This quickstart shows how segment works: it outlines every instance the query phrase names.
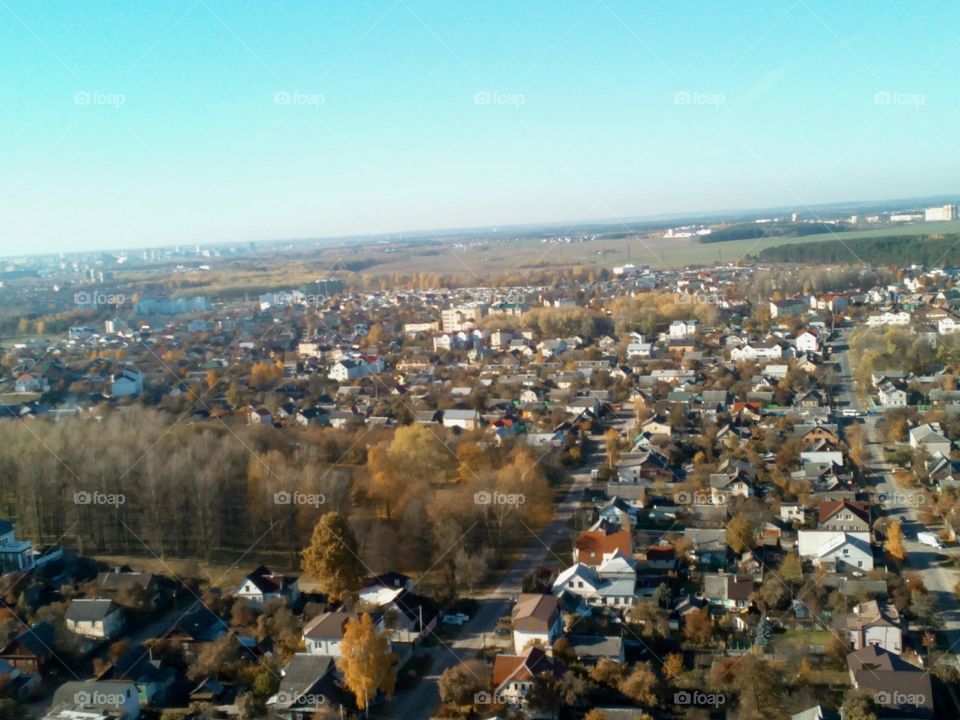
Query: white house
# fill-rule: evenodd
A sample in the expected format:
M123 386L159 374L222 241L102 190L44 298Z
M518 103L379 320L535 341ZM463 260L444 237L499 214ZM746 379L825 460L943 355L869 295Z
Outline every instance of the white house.
M887 310L883 312L869 315L866 321L866 326L874 327L888 325L904 326L909 325L911 318L910 312L904 311L896 312Z
M855 606L852 613L834 615L834 628L845 636L854 651L870 645L875 645L897 655L901 654L903 647L903 635L901 619L896 607L885 602L874 599Z
M795 346L798 351L803 352L810 352L815 353L819 352L819 340L816 334L808 330L804 330L797 335L795 339Z
M868 532L851 532L820 530L799 530L798 535L798 551L801 558L810 560L817 567L824 566L838 572L853 570L869 571L874 567L872 550L870 544L870 536Z
M878 397L882 406L889 407L906 407L908 403L908 395L906 391L890 380L886 380L878 386Z
M645 358L652 357L654 352L653 344L649 342L632 342L627 344L626 349L626 358Z
M284 600L292 606L299 598L299 585L297 577L274 574L266 567L260 566L244 578L235 592L236 597L246 600L253 607L260 608L264 603L275 600Z
M803 506L798 504L789 504L785 503L780 506L780 517L783 522L803 522L805 519L805 512Z
M341 657L344 629L347 621L356 618L356 614L342 611L323 612L304 625L302 633L308 655L322 655L337 658ZM382 616L375 623L378 631L384 631L384 620Z
M595 569L579 562L560 573L553 585L553 593L558 596L565 593L579 597L586 605L630 608L636 602L636 571L634 562L619 551Z
M547 649L551 648L554 641L563 634L563 622L559 599L551 594L520 594L512 613L514 649L519 655L530 643L537 643Z
M697 320L675 320L670 324L668 332L670 338L685 338L693 336L696 332L697 328Z
M528 694L533 686L536 675L558 675L559 668L543 648L532 647L520 655L498 655L494 661L492 676L493 697L499 702L516 707L524 705Z
M97 599L75 598L70 603L65 616L65 622L67 629L76 634L84 637L109 640L117 635L122 630L124 622L123 611L121 607L109 599Z
M951 334L956 332L960 332L960 319L953 316L946 316L948 317L941 318L938 323L938 331L940 335Z
M367 373L363 363L357 360L351 359L344 359L336 362L331 368L328 374L328 378L340 382L344 382L365 377Z
M100 680L67 681L54 692L50 709L43 720L108 720L137 720L140 716L139 694L137 686L133 681Z
M337 658L341 657L341 645L343 638L344 628L348 620L353 619L356 615L346 612L332 611L322 613L304 625L302 633L307 653L315 655L322 655Z
M783 347L777 343L749 343L743 346L735 348L731 351L731 359L736 362L740 362L746 360L755 360L760 359L775 360L783 357Z
M923 446L929 455L934 455L941 452L944 456L948 456L952 447L952 443L947 437L942 434L941 429L938 423L928 423L912 428L909 432L909 441L911 448L916 449Z
M455 427L467 430L473 430L480 426L480 415L478 411L474 409L451 409L444 411L442 425L449 428Z

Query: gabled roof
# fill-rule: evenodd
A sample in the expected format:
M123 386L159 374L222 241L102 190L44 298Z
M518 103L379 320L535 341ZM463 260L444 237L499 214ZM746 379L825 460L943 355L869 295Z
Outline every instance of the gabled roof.
M495 658L493 671L492 684L496 691L506 683L512 681L532 681L535 676L547 673L557 676L563 673L561 666L548 656L543 648L533 646L528 649L524 655L499 655Z
M92 599L76 598L71 601L64 618L76 622L84 622L99 621L105 618L110 614L121 608L109 599Z
M356 616L352 613L333 611L320 614L307 623L303 629L303 637L317 640L328 639L342 639L346 622Z
M537 594L521 594L512 612L512 617L515 630L526 632L546 632L552 624L559 607L559 599L553 595Z
M577 551L577 560L581 562L588 562L592 564L597 564L602 561L603 556L618 551L628 554L632 552L632 539L629 531L625 530L609 533L599 530L588 530L580 533L574 543L574 547Z
M822 524L828 521L842 511L846 510L862 520L869 526L870 522L870 512L869 507L866 503L847 499L839 499L837 500L821 500L819 504L819 523Z

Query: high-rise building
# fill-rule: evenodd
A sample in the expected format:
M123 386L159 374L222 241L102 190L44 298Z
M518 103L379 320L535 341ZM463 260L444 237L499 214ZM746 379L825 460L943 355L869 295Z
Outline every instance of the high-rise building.
M940 207L927 208L925 211L925 220L928 222L953 221L957 219L957 206L954 204L947 204Z

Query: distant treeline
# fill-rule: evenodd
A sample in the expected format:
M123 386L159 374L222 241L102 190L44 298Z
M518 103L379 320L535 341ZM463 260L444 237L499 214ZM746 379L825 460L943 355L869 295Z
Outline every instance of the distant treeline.
M849 226L839 224L817 223L751 223L732 225L715 231L699 238L701 243L711 243L745 239L755 239L765 237L795 237L842 232L849 230Z
M953 265L960 263L960 234L945 235L895 236L879 238L864 238L783 245L764 249L758 255L759 260L765 262L829 263L868 263L874 265L889 265L906 266L912 264L931 266L948 264Z

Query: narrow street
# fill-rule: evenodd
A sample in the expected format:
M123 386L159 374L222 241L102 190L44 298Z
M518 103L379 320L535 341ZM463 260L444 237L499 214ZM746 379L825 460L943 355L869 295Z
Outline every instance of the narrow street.
M587 441L582 466L572 473L573 483L564 497L556 503L554 519L538 534L529 539L521 556L505 574L497 588L477 597L479 609L463 627L458 637L452 642L444 641L431 649L431 665L424 679L412 689L398 693L388 702L383 703L374 714L378 716L420 720L430 718L440 703L438 680L443 671L477 655L482 648L490 643L499 618L509 613L514 599L521 591L522 579L542 564L568 562L569 558L556 558L550 549L557 542L570 536L569 522L591 481L591 471L605 462L605 453L601 441L595 436ZM623 432L631 414L626 412L611 417L607 425Z
M956 663L960 666L960 602L954 592L954 587L960 578L960 572L943 564L949 557L960 554L960 548L935 549L916 541L917 532L927 529L918 518L917 511L926 501L927 495L918 489L899 487L893 477L893 467L884 459L883 446L877 427L882 414L867 414L863 421L866 439L867 467L865 471L874 484L873 489L875 496L886 496L882 505L884 516L895 517L900 520L906 535L904 543L909 567L920 575L925 586L933 596L943 624L943 634L946 644ZM849 330L843 330L835 347L835 359L839 362L842 391L837 397L844 405L856 408L859 413L865 413L867 409L856 391L847 349Z

